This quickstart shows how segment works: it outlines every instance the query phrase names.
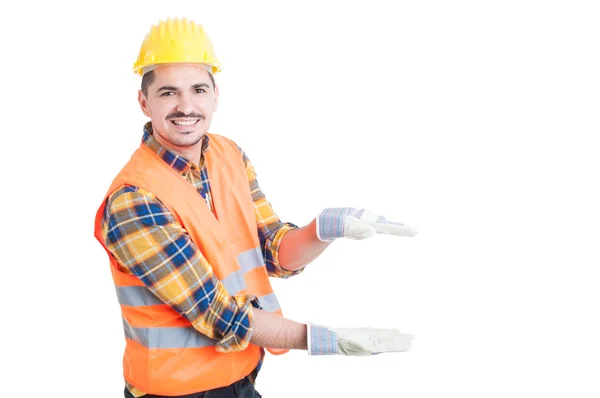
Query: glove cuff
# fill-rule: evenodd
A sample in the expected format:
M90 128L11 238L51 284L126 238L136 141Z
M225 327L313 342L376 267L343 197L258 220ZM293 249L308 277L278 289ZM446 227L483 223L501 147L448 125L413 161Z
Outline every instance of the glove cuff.
M307 339L308 355L336 355L339 353L338 348L338 338L337 333L328 329L328 328L316 325L307 324Z
M354 213L356 209L352 207L341 207L339 208L326 208L320 212L316 219L316 233L318 239L324 242L330 242L336 239L344 236L344 220L346 215Z

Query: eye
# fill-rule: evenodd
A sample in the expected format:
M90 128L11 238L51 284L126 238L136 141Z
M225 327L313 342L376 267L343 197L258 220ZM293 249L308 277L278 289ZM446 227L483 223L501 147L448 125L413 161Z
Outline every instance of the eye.
M175 94L173 91L167 91L165 92L164 92L159 96L164 97L171 96Z
M202 88L198 88L194 91L197 93L202 93L206 92L206 90Z

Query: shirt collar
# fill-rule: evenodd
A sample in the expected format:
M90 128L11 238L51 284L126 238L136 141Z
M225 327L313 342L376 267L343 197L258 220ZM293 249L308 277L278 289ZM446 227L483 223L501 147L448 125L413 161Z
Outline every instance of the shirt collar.
M185 176L191 169L199 167L186 158L174 153L161 144L153 135L153 130L151 122L148 122L144 125L142 142L153 151L166 163L179 173ZM203 163L204 156L209 147L209 138L206 133L202 138L201 160L200 163Z

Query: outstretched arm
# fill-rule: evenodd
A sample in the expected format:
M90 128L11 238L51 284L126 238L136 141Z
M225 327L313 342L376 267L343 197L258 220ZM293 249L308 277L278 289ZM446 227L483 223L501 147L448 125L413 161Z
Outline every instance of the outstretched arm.
M383 329L367 327L359 328L334 328L311 324L300 323L257 309L253 309L254 315L254 328L251 339L252 343L260 346L281 349L294 349L308 351L309 355L331 355L364 356L387 352L404 352L409 351L414 335L401 333L398 329Z
M257 174L245 152L238 146L243 158L248 178L251 193L254 204L259 237L269 276L284 278L296 275L319 256L335 239L342 237L354 239L363 239L373 236L378 233L402 236L415 236L417 232L413 227L397 222L388 221L382 216L363 209L358 210L351 207L325 208L307 225L301 228L291 223L285 223L280 220L262 191L257 180Z

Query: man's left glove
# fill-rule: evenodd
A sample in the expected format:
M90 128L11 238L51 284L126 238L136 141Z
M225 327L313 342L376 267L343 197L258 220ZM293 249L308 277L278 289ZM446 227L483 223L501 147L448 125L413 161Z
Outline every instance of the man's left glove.
M318 239L325 242L330 242L338 238L343 237L360 240L379 234L386 234L409 237L414 237L418 232L415 227L401 223L388 221L382 216L369 211L365 209L358 210L352 207L342 207L338 208L326 208L320 212L316 219L316 229Z

